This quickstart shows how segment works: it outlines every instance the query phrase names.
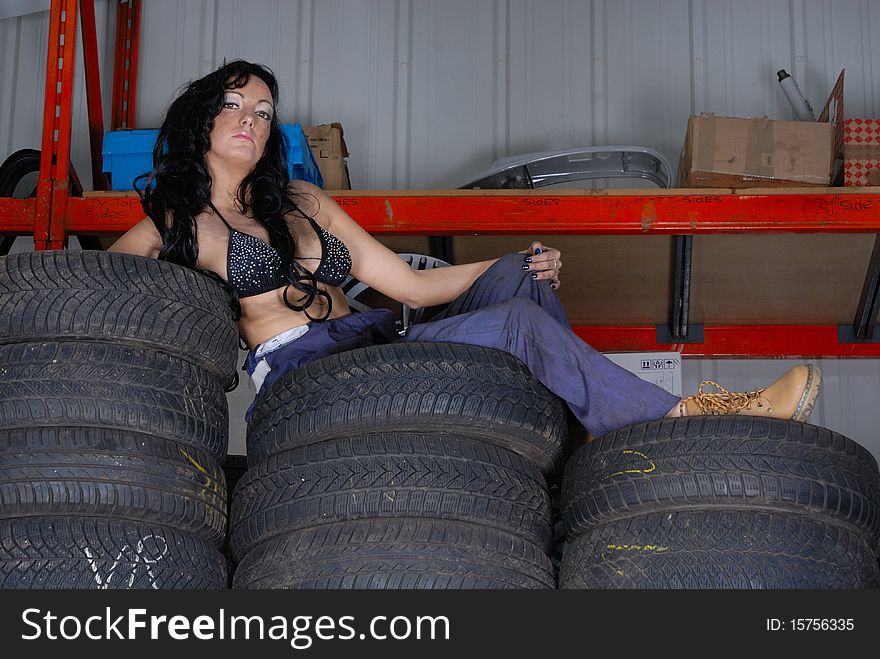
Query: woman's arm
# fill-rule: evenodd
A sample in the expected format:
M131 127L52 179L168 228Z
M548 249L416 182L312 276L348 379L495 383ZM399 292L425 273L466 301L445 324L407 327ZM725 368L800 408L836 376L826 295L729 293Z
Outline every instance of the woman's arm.
M320 188L297 180L293 185L295 192L315 199L316 203L304 204L304 212L317 212L317 219L332 233L345 243L352 256L352 276L376 290L399 302L414 308L427 307L450 302L463 292L498 259L420 271L414 270L392 251L383 245L364 230L327 194Z
M135 225L118 239L107 251L139 255L153 258L157 257L162 246L162 239L151 218L147 217Z
M409 307L417 308L434 306L450 302L468 289L478 277L491 267L498 259L494 259L465 264L425 270L416 270L412 268L393 252L395 258L399 261L414 275L418 283L415 289L414 300L407 303Z

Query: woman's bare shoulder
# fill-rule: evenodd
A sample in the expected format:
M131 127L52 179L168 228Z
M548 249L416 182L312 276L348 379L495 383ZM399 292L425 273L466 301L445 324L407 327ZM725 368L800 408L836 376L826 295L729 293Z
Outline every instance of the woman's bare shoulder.
M157 257L164 241L151 218L147 217L136 224L111 245L108 251L119 252L145 256L153 258Z
M316 219L322 208L322 200L327 197L325 192L320 188L310 183L298 180L290 181L288 193L301 212L308 216Z

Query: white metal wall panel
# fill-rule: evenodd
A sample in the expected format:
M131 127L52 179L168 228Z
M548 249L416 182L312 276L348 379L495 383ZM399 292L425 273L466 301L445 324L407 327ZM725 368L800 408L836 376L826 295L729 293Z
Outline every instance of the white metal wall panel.
M736 116L752 116L767 115L774 118L789 118L791 113L781 92L777 89L775 72L781 68L790 68L788 6L784 3L765 2L761 0L725 1L719 2L704 2L700 9L703 13L702 21L693 23L694 32L702 32L702 68L705 79L705 107L695 109Z
M294 116L304 123L322 123L346 116L348 120L342 120L347 144L352 151L364 153L357 180L362 187L373 188L391 184L395 142L395 88L399 74L395 65L398 11L397 4L379 1L347 0L329 3L317 2L311 6L312 33L309 50L304 50L300 60L301 76L309 75L307 88L301 80L296 99L297 107L306 106L305 116Z
M0 132L0 158L5 159L6 155L22 148L40 148L41 136L41 119L44 94L46 56L48 32L48 11L0 21L0 51L3 55L0 71Z
M813 103L823 104L828 92L829 85L833 84L840 69L846 67L846 91L845 102L846 114L853 117L880 116L879 94L880 90L880 73L872 63L872 57L878 54L876 42L880 36L880 4L875 0L844 0L832 2L802 2L806 38L804 44L805 92Z
M493 44L494 38L494 6L492 2L472 2L461 0L440 3L423 0L412 5L412 50L410 84L411 108L409 114L410 185L416 188L437 186L447 187L492 153L496 103L494 98L496 69Z
M216 3L212 0L148 0L142 3L140 33L137 90L137 128L154 128L158 126L164 113L182 85L213 70L215 57ZM102 93L112 93L112 78L105 83L102 77Z
M40 149L42 138L42 117L45 94L45 77L49 16L48 11L0 20L0 145L0 162L13 152L23 148ZM88 128L88 112L86 103L81 28L77 25L74 81L73 114L71 141L71 158L84 186L91 187L90 150ZM101 79L105 125L109 124L110 99L112 95L113 52L115 37L115 3L110 0L95 0L97 42L100 62L99 73Z
M846 115L880 117L880 29L880 0L468 0L147 0L142 6L138 93L138 127L155 127L179 86L214 69L222 60L240 57L268 64L278 75L282 90L281 120L308 123L339 121L345 126L353 185L362 188L443 188L507 155L551 148L627 143L653 147L676 162L690 112L793 117L776 82L775 71L784 67L795 77L818 113L840 69L846 67ZM48 11L0 21L0 159L18 148L40 148ZM880 457L880 406L880 360L824 360L825 390L812 419L859 440ZM765 385L789 364L778 360L709 360L684 362L685 391L694 391L700 379L715 379L732 389ZM109 123L116 3L112 0L96 0L96 10L105 122ZM78 29L72 157L80 177L89 185L89 153L80 34ZM230 399L233 418L246 407L253 392L246 381ZM243 452L243 425L233 425L232 451Z
M766 2L762 0L443 0L150 0L143 4L138 92L138 126L155 127L179 86L215 68L225 58L243 57L268 64L278 73L283 92L282 119L310 123L338 120L345 125L353 183L361 188L408 188L445 187L504 156L528 151L582 145L633 143L655 148L676 161L688 114L698 112L790 118L792 114L776 84L775 70L786 67L796 78L818 112L840 68L847 67L846 105L849 116L877 116L880 106L880 0ZM0 155L39 144L48 15L47 11L0 21ZM116 2L97 0L97 20L105 111L109 111ZM78 60L73 154L78 173L89 180L82 60Z

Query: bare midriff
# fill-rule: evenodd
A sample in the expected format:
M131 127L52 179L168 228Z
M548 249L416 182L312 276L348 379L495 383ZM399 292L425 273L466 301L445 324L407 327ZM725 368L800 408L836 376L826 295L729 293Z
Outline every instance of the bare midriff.
M275 290L241 299L241 317L239 323L239 333L251 349L277 335L283 332L308 323L309 319L304 312L296 312L285 305L283 298L284 287ZM344 295L340 289L319 284L319 288L326 290L332 300L332 309L328 319L332 319L344 316L351 312ZM309 314L313 317L322 317L326 311L326 300L319 296L309 309ZM299 292L291 286L288 292L288 299L293 303L297 303Z
M283 298L284 286L270 291L240 299L241 315L239 322L239 334L251 349L283 332L311 322L305 313L292 310L285 303ZM200 214L197 218L197 238L199 246L198 266L214 272L228 282L227 262L229 231L218 219L208 214ZM316 233L310 226L299 220L289 222L289 228L296 242L298 259L303 267L311 271L317 268L322 250ZM332 300L332 310L328 319L337 318L352 313L341 289L318 282L318 288L327 292ZM226 218L239 230L254 236L266 243L270 240L265 228L254 223L248 225L241 215L229 213ZM326 299L322 297L316 297L308 312L312 317L322 318L326 310ZM302 293L291 285L288 290L288 298L292 304L299 304Z

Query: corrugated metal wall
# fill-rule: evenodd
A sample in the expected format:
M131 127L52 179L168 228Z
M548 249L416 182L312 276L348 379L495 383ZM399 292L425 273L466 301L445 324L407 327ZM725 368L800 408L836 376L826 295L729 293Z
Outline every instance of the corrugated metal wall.
M337 120L345 125L353 184L361 188L443 188L501 157L529 151L573 146L632 143L655 148L676 162L688 115L695 112L792 118L791 112L776 82L775 70L786 67L818 110L841 68L847 68L846 107L849 116L878 116L880 107L880 49L880 3L876 0L593 0L188 0L149 0L143 4L138 94L138 127L155 127L178 86L215 68L223 58L241 57L269 64L278 74L283 94L282 119L313 123ZM0 21L0 154L39 143L44 72L47 12ZM116 3L100 0L96 4L103 90L109 110ZM78 68L73 162L87 176L87 139L82 74Z
M178 86L215 68L223 58L241 57L269 64L278 74L282 89L281 119L309 123L341 121L345 127L354 188L443 188L488 166L495 158L534 150L604 144L636 144L655 148L676 162L688 115L695 112L792 118L792 114L776 84L775 70L787 68L818 111L841 68L846 68L846 116L880 116L880 52L880 0L442 0L148 0L143 3L138 93L138 127L155 127ZM48 13L0 20L0 159L16 149L40 145ZM880 406L880 361L825 361L825 392L812 419L856 438L880 457ZM685 361L685 391L691 391L702 378L719 380L732 388L758 386L777 376L787 364L776 361ZM109 115L116 2L97 0L96 9L105 117ZM87 186L89 178L87 125L82 68L77 69L72 160ZM233 412L246 406L246 383L233 399Z

